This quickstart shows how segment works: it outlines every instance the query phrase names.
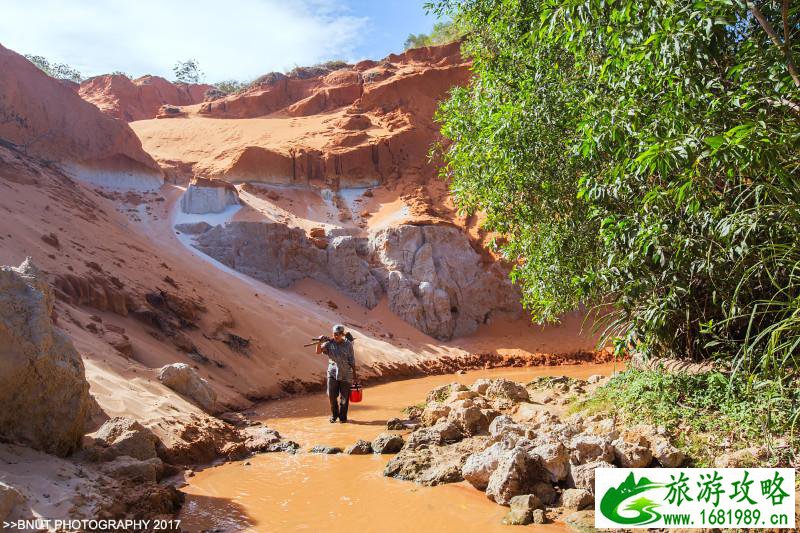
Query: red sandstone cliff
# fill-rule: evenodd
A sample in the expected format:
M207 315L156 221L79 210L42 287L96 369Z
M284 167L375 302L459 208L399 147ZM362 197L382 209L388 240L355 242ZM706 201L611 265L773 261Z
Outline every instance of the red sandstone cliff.
M19 54L0 46L0 139L18 151L55 163L73 177L105 185L124 185L128 184L152 186L162 182L161 169L143 149L140 141L128 125L103 114L94 106L84 101L72 88L47 75Z
M94 77L80 83L79 95L85 100L95 105L107 115L129 122L154 118L162 105L184 106L202 102L205 94L212 86L204 84L173 83L161 77L148 75L132 80L125 76L109 74Z

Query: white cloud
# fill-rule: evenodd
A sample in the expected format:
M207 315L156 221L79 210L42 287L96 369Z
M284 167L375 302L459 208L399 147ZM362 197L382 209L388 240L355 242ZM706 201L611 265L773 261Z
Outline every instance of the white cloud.
M51 60L70 64L86 76L121 70L133 75L154 74L172 78L172 65L181 60L196 58L210 82L231 79L249 80L268 71L289 69L296 65L307 65L334 58L352 59L368 28L366 18L352 15L339 0L8 0L0 0L0 44L19 52L45 56Z

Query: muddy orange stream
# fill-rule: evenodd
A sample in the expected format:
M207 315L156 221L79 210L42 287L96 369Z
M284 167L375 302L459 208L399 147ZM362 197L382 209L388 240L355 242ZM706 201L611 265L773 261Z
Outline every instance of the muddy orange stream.
M223 531L373 531L390 532L423 529L429 531L509 531L500 521L508 509L497 505L465 482L434 487L426 487L381 476L383 468L392 456L358 456L273 453L206 469L196 474L185 489L187 500L181 515L183 528L188 531L218 530ZM326 396L319 394L266 403L256 409L257 418L307 449L316 444L345 447L360 439L371 440L385 429L386 419L400 416L404 407L421 402L433 387L455 381L468 385L482 377L504 377L522 382L544 375L562 375L585 378L593 374L611 374L614 370L614 364L497 369L470 372L462 375L432 376L364 388L364 402L350 405L349 424L330 424ZM538 528L563 531L561 523Z

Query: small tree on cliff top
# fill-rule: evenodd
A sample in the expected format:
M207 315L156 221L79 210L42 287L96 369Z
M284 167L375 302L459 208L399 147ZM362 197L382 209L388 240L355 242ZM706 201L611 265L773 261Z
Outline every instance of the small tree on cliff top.
M46 58L42 56L25 54L25 57L41 70L53 78L69 80L79 84L83 78L80 72L67 64L59 63L52 63Z
M205 75L200 69L198 62L194 59L190 59L185 61L178 61L173 68L173 71L175 76L175 80L179 82L196 84L201 82Z

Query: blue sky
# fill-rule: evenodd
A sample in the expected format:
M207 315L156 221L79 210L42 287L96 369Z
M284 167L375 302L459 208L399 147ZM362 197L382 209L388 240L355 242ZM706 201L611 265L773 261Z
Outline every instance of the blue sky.
M23 54L43 55L52 61L70 64L85 76L122 71L134 76L153 74L171 78L175 61L196 58L210 83L227 79L249 80L269 71L282 71L331 59L357 60L367 58L379 59L392 52L400 52L408 33L429 32L436 20L423 10L423 0L0 0L0 44Z

